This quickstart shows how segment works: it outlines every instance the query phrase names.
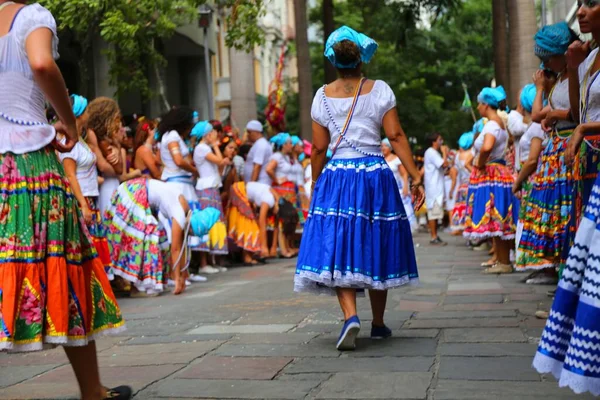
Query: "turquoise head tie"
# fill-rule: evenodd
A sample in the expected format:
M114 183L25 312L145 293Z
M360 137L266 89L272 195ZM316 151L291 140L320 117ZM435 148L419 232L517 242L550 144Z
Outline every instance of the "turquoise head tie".
M569 46L575 38L566 21L563 21L552 25L545 26L538 31L534 37L534 52L536 56L542 59L546 59L552 56L561 55L565 54Z
M527 112L531 113L537 92L536 86L533 84L528 84L522 89L520 98L520 102L522 106Z
M326 43L324 55L336 68L343 69L349 69L357 67L359 63L369 63L378 48L378 44L373 39L346 26L343 26L331 33ZM343 41L348 40L356 44L360 53L360 60L349 64L343 64L337 61L335 55L334 46L338 43Z
M300 143L302 143L302 141L299 136L293 135L292 137L291 135L292 145L295 146Z
M220 215L220 211L212 207L208 207L202 210L194 210L191 217L190 224L192 228L193 232L195 236L201 237L207 234L210 230L219 220Z
M197 139L201 139L207 134L213 130L213 128L211 124L207 121L201 121L196 123L191 132L190 135L197 138Z
M490 106L495 108L499 108L501 102L506 100L506 93L503 87L501 85L500 87L494 88L487 87L483 89L480 93L477 98L480 103L486 104Z
M391 149L392 149L391 143L390 143L389 139L386 138L382 140L382 144Z
M458 144L461 149L466 150L467 150L472 147L474 140L474 136L473 132L465 132L467 133L463 133L459 139Z
M85 111L88 105L88 101L85 97L75 94L74 94L70 96L73 104L72 105L72 109L75 116L76 117L80 117Z

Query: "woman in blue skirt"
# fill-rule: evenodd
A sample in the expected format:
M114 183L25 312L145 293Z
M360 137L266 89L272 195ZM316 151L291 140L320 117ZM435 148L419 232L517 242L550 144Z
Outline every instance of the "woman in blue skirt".
M423 200L421 177L414 163L408 142L399 122L394 94L386 82L362 79L361 69L362 63L368 63L377 49L377 43L368 37L344 26L331 34L326 44L325 55L338 70L340 79L318 90L312 105L313 150L311 158L313 185L312 201L304 230L294 283L295 292L336 293L346 320L337 344L338 350L353 350L360 325L356 305L356 290L369 289L373 313L371 338L385 338L392 335L384 323L387 290L419 281L410 226L394 176L382 155L380 132L383 128L394 150L413 179L412 189L419 207ZM329 147L333 150L333 158L326 164L326 154Z

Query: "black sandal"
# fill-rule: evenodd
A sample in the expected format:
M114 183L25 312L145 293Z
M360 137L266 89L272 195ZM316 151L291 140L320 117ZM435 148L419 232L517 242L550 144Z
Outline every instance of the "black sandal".
M133 393L131 387L127 386L120 386L113 389L106 388L106 395L105 400L128 400L132 398Z

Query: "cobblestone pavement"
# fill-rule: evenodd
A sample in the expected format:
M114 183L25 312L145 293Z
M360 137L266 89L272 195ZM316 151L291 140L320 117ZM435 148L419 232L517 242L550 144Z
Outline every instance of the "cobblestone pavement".
M466 249L461 238L451 238L446 248L432 248L423 234L416 238L421 285L392 291L388 302L387 323L394 332L394 338L373 342L368 337L371 317L368 299L358 300L363 327L356 352L342 353L335 350L335 341L341 328L341 315L335 298L292 294L293 260L254 268L232 268L202 284L195 284L182 296L165 295L155 299L122 299L120 303L129 328L122 336L102 339L97 342L103 383L112 386L129 383L137 391L136 399L433 399L437 400L498 399L588 399L559 388L552 377L539 375L530 367L544 323L533 316L536 310L549 308L551 300L546 294L548 286L529 286L518 282L524 275L482 276L480 264L488 255ZM75 378L61 348L43 353L0 355L0 399L77 398Z

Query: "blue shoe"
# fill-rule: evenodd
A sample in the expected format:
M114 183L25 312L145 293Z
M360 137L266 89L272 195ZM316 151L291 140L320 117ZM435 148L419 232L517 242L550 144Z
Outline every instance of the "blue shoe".
M354 316L345 321L345 322L336 346L337 350L343 351L354 350L356 346L355 342L361 327L360 322L358 316Z
M383 339L388 338L392 336L392 331L386 326L378 326L372 325L371 334L371 339Z

